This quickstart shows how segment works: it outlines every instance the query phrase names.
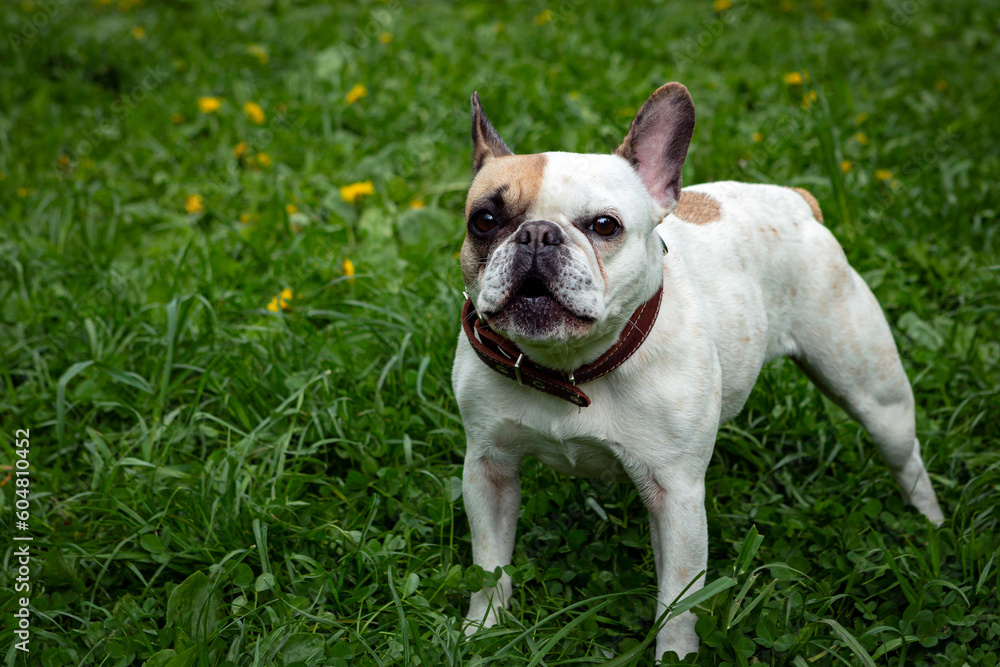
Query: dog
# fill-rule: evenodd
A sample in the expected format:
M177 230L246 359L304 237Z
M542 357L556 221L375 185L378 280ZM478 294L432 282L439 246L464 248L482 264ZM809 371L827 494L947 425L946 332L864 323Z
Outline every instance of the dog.
M695 109L687 88L671 82L656 90L638 111L622 144L611 154L549 153L513 155L472 95L473 176L465 206L466 235L460 255L467 299L451 378L467 436L462 489L471 532L474 563L490 572L511 562L520 500L519 463L528 454L568 475L633 481L648 511L658 584L658 616L683 594L703 587L708 554L704 480L720 425L740 413L765 362L789 355L820 390L865 427L908 502L938 526L944 521L916 439L913 393L881 307L824 223L817 201L805 189L718 181L681 189L681 172L695 125ZM495 586L473 593L465 624L466 634L495 625L511 598L511 578L505 573ZM694 613L688 611L669 620L658 630L655 657L671 651L682 657L699 649Z

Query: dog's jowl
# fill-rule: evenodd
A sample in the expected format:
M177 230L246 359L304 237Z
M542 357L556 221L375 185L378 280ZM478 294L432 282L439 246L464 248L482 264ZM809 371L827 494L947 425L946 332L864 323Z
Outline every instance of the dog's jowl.
M464 209L468 231L460 256L468 297L452 378L468 438L462 485L476 564L490 571L510 563L520 500L519 463L528 454L569 475L632 480L649 511L661 611L682 593L701 587L708 555L704 479L719 425L740 412L764 364L779 356L790 356L819 388L866 428L906 499L935 524L943 519L915 438L914 397L882 309L823 222L816 200L805 190L722 181L681 189L681 172L695 124L694 106L685 86L673 82L658 89L640 109L620 147L611 155L562 153L515 155L506 147L473 95L474 176ZM466 631L496 624L511 595L511 579L505 575L495 587L472 594ZM671 650L682 656L699 648L690 611L664 624L657 638L656 658Z

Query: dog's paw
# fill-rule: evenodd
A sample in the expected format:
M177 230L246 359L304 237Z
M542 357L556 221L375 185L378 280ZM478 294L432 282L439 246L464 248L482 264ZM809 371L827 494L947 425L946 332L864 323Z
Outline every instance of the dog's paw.
M462 628L465 636L469 636L481 629L491 628L500 622L500 616L503 612L502 600L509 599L509 587L505 595L501 590L479 591L472 594L469 609L465 617Z
M466 615L462 625L463 634L467 637L472 635L482 629L492 628L500 622L498 610L494 607L487 605L481 605L473 604Z
M467 637L471 636L481 629L488 627L482 620L472 620L467 618L463 620L462 629L463 635Z
M469 637L473 635L480 630L491 628L498 624L498 620L494 618L490 618L485 621L482 618L474 620L466 618L463 623L462 628L464 636Z

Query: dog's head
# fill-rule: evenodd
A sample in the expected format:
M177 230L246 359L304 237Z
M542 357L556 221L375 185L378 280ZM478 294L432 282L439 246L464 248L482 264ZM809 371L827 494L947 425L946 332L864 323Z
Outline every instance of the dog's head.
M566 371L596 359L620 333L633 311L656 292L662 279L662 244L653 228L677 205L681 184L681 171L695 123L694 107L687 89L677 82L660 87L639 110L621 146L611 155L554 152L517 156L509 150L484 113L476 93L472 98L473 179L465 206L467 233L461 254L462 271L471 299L490 327L519 344L534 360Z

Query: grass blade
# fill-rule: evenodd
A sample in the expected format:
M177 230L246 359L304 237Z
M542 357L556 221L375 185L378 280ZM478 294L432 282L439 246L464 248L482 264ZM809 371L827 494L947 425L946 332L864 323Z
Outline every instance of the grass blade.
M93 364L94 360L89 360L73 364L59 379L57 385L56 410L57 417L56 421L57 433L57 440L62 443L65 430L65 418L67 409L65 395L67 384L81 372Z
M873 659L853 635L844 628L841 624L834 620L830 619L822 619L821 622L829 625L847 646L866 667L875 667L875 663Z

